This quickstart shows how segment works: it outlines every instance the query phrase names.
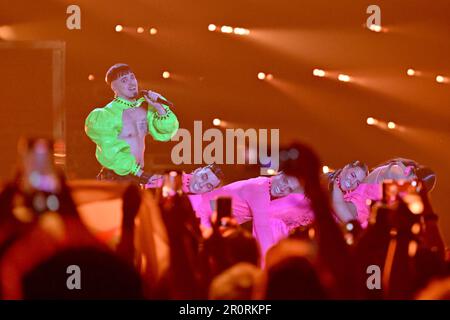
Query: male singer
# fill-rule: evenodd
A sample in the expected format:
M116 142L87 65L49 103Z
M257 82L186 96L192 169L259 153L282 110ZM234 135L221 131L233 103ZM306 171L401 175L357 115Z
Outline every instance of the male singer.
M85 132L96 145L96 158L103 167L98 176L99 180L129 180L141 184L145 184L151 181L152 175L144 171L145 136L149 133L157 141L167 141L177 132L179 125L176 115L168 108L169 102L157 92L147 91L144 96L139 98L138 82L133 72L127 64L115 64L107 71L105 80L115 94L114 100L102 108L96 108L88 116L85 122ZM148 105L142 103L146 101Z

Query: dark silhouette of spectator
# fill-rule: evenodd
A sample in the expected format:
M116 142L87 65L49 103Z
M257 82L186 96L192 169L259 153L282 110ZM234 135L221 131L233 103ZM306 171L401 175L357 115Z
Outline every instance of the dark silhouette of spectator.
M74 248L64 250L54 255L49 259L38 265L23 277L23 299L143 299L140 277L130 264L123 262L110 252L87 247L85 248ZM72 265L76 265L80 271L80 289L69 289L67 286L67 280L71 274L67 272L67 268Z
M317 260L316 251L312 243L298 240L285 239L281 241L267 252L265 275L263 279L263 298L271 300L314 300L327 298L326 290L322 282L318 267L312 262Z
M69 265L77 265L77 261L85 268L86 276L83 281L86 291L80 293L79 297L88 298L111 297L124 298L129 294L131 298L142 297L139 274L134 270L132 264L128 264L95 238L81 222L77 209L63 175L53 166L51 142L44 139L31 139L20 144L21 160L15 180L9 184L0 197L0 207L7 209L3 214L1 226L9 224L11 231L9 235L9 246L3 246L3 254L0 260L0 282L3 299L43 298L41 299L77 297L75 293L67 295L63 292L68 289L63 275ZM122 274L125 281L113 279ZM99 276L99 282L95 283L95 276ZM105 278L111 279L108 283Z
M215 277L210 286L209 295L209 299L218 300L251 300L253 297L256 283L259 282L263 272L253 264L244 262L240 262L227 269L216 277Z
M166 291L171 299L195 299L206 298L208 289L207 284L203 281L204 277L201 257L200 256L200 247L203 239L201 233L198 220L193 210L188 197L181 193L181 172L176 176L179 181L175 185L175 194L168 196L164 196L161 189L158 190L158 200L162 218L166 227L170 249L170 264L168 272L165 277L166 283ZM163 287L160 292L165 292Z
M124 193L123 198L123 212L121 230L121 238L116 250L118 254L131 264L134 264L135 253L134 246L134 237L135 219L138 213L141 202L140 190L135 184L131 184Z
M436 224L437 217L434 213L430 204L426 187L418 192L410 193L404 195L398 194L392 203L386 198L374 205L374 219L363 235L356 248L356 259L357 273L359 280L360 298L385 299L412 299L416 291L421 289L433 278L440 277L445 274L444 247L443 242ZM366 268L370 265L376 265L380 267L383 281L381 290L369 290L364 284L364 280L367 279Z
M214 230L211 236L205 240L202 253L205 265L207 266L205 273L208 282L229 268L238 263L244 262L256 266L260 266L260 251L259 246L256 240L249 231L241 228L233 218L228 219L235 222L233 223L228 223L227 227L220 227L220 231L215 225Z
M355 294L354 289L355 285L354 262L352 255L339 226L334 219L332 207L330 201L330 196L326 188L327 182L323 178L321 174L322 166L318 157L311 147L295 142L279 151L286 151L286 154L292 155L281 161L280 168L288 175L296 177L300 182L304 189L305 194L310 201L315 217L315 239L318 245L318 257L320 265L333 277L334 291L330 293L331 297L336 298L354 298Z

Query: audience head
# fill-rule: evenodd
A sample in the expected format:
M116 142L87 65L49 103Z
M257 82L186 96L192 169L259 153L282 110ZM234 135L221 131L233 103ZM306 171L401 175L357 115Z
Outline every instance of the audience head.
M318 275L314 267L308 259L298 256L293 256L282 260L267 270L267 277L265 298L269 300L310 300L325 299L326 297L325 291L321 283Z
M252 299L255 285L260 278L262 273L262 271L254 265L245 262L241 262L231 267L220 274L211 282L209 293L209 299L218 300L248 300Z
M316 259L316 249L311 243L299 240L286 239L281 241L269 250L266 257L265 276L262 284L265 299L322 299L326 298L325 290L322 284L314 262Z
M260 259L260 252L258 244L256 240L249 231L239 228L229 228L222 233L223 252L220 253L226 263L226 268L238 263L243 262L249 263L259 267Z
M299 142L295 142L280 149L280 169L287 175L297 177L302 184L305 183L318 182L321 170L321 163L315 151L310 147Z

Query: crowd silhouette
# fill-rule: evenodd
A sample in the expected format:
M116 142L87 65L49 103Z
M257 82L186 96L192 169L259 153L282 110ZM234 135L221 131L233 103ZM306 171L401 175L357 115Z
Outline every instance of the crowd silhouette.
M298 180L314 214L314 222L291 229L288 235L263 252L248 223L240 225L233 216L221 218L220 223L211 223L212 229L205 233L186 193L176 183L172 194L164 194L163 187L150 190L141 189L136 184L123 182L92 182L80 183L68 181L54 168L39 171L54 179L53 188L46 189L33 184L27 168L28 162L19 163L16 178L3 185L0 195L0 298L5 299L193 299L260 300L387 299L450 299L450 266L444 243L437 227L438 215L433 211L428 194L430 186L428 173L415 193L389 198L385 189L382 199L370 202L370 215L367 225L363 227L358 219L338 220L333 204L332 177L322 175L322 163L312 148L296 141L282 150L297 151L280 161L283 173ZM120 212L120 227L108 241L86 223L81 214L89 204L100 203L96 208ZM47 148L46 164L51 163L51 145L44 140L36 140L23 151L23 160L39 148ZM70 289L68 267L75 265L81 270L79 288ZM181 180L181 172L175 173Z

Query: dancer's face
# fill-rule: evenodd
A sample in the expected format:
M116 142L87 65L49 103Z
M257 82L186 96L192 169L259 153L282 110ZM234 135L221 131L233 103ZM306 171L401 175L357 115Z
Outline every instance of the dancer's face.
M364 170L359 167L352 167L348 165L343 168L343 169L340 175L341 188L345 191L350 191L355 189L361 184L364 179L366 175L364 171Z
M191 193L199 194L212 191L215 188L221 183L220 179L214 174L210 168L202 167L204 168L199 168L194 171L190 180L189 188Z
M291 193L297 192L301 190L301 186L297 178L285 175L286 174L281 173L271 178L271 187L270 191L272 196L275 197L281 197L289 195Z
M116 96L131 100L136 98L138 94L138 85L137 80L134 73L130 72L122 75L115 80L111 82L111 86L113 90L116 94Z

